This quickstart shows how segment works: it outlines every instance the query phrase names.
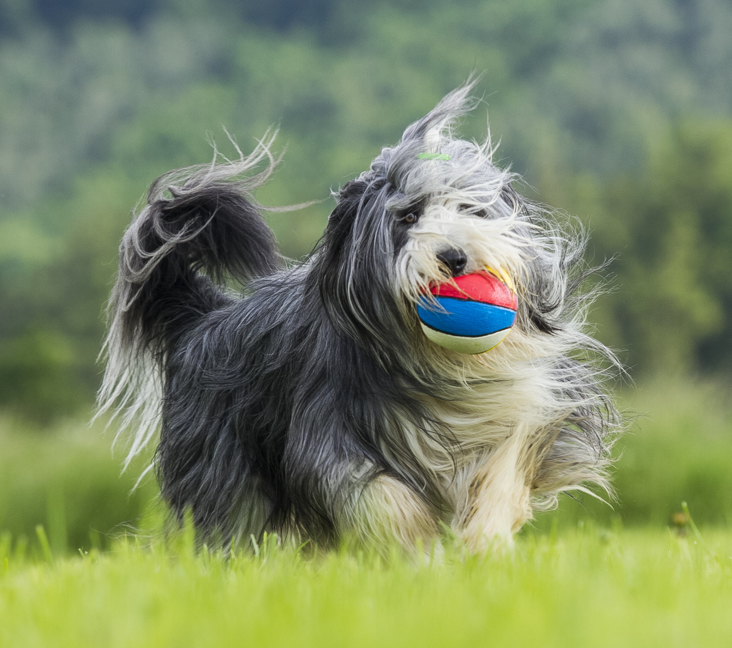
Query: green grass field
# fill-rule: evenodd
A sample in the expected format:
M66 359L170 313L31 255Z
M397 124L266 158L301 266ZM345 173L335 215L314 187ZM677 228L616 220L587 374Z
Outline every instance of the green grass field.
M120 476L121 453L111 454L111 435L72 420L45 431L0 417L0 648L44 646L80 647L295 646L510 646L514 647L691 646L731 646L732 638L732 409L720 385L675 382L642 386L623 395L623 405L637 417L628 435L619 444L615 481L619 497L613 508L587 500L564 499L558 512L544 514L518 536L516 550L469 558L453 547L440 564L411 564L397 556L387 565L376 557L336 552L314 556L269 544L256 555L235 555L230 559L195 551L186 535L165 546L159 533L160 509L153 506L157 489L151 479L135 492L129 492L142 465ZM700 529L693 524L671 529L670 517L681 510L686 500ZM136 528L147 529L136 536L119 537Z
M12 554L5 542L0 575L0 646L126 647L335 646L510 646L514 647L693 646L732 646L732 533L711 532L700 542L692 534L682 537L668 531L628 530L615 533L586 529L561 534L521 538L512 553L462 559L458 552L450 552L442 564L413 565L396 558L387 566L376 558L338 553L305 558L293 550L262 549L259 556L235 556L228 561L219 555L195 554L188 548L166 549L156 544L144 548L120 541L110 553L95 552L50 563L26 562Z

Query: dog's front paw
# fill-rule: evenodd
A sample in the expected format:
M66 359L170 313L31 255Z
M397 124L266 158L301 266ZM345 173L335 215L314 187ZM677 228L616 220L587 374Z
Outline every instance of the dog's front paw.
M346 515L349 522L346 533L353 536L362 546L373 547L383 555L388 555L395 544L408 554L415 557L422 555L431 560L440 559L443 551L439 540L437 523L433 514L423 500L406 484L388 475L380 475L370 482L355 498Z

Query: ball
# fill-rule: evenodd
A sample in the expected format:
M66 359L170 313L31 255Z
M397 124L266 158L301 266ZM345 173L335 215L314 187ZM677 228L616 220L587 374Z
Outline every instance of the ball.
M417 305L417 311L424 334L433 342L452 351L468 354L481 354L497 346L508 334L515 321L518 302L514 291L492 271L482 271L456 277L447 282L435 285L430 290L431 296L422 298Z

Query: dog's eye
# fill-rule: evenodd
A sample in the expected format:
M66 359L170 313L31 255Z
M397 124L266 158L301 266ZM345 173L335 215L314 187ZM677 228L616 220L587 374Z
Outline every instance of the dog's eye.
M418 221L418 216L415 212L411 212L407 214L406 214L404 218L404 222L408 224L413 224Z

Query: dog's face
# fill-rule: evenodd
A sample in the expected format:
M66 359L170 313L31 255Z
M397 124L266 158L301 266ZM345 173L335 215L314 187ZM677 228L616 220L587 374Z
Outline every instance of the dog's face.
M425 117L408 128L397 146L383 149L368 170L337 193L338 204L331 216L319 253L321 292L332 319L348 334L375 350L412 347L421 334L416 318L416 304L433 285L457 276L493 268L505 275L521 294L533 295L535 266L542 261L541 241L533 234L532 209L512 188L513 174L496 167L492 162L493 150L489 139L483 144L452 138L451 127L467 102L462 93L451 94ZM532 299L526 299L517 324L525 329L532 326Z
M522 221L522 203L511 187L511 176L492 165L487 147L460 140L448 140L439 149L439 153L419 154L400 179L400 186L387 203L387 208L404 232L399 238L402 244L396 257L395 270L395 288L403 294L409 304L413 304L424 295L429 286L450 278L491 268L499 269L518 283L524 269L528 239L520 233L527 228Z

